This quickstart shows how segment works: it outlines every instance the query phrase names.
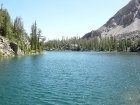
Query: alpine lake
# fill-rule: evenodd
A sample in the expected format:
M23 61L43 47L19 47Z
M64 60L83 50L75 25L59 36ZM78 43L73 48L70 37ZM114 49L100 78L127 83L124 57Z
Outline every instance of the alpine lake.
M9 58L1 58L0 61L0 105L140 105L140 53L116 52L54 52L50 52L46 51L42 54L29 56Z

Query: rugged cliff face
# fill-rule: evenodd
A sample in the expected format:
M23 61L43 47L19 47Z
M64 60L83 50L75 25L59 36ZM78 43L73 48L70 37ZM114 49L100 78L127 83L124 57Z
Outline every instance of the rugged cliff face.
M15 53L11 47L10 45L10 41L4 38L5 37L0 37L0 55L6 57L10 56L14 56L15 54Z
M84 35L83 38L90 38L95 36L110 37L111 35L115 36L119 39L123 39L123 38L127 39L132 38L130 39L140 38L140 0L131 0L128 4L121 9L112 17L106 22L107 23L103 25L103 26L96 30L94 30Z
M16 55L21 56L25 55L25 53L16 43L12 42L5 38L1 36L0 37L0 56L7 57L15 56ZM30 48L30 45L28 41L26 40L22 41L27 44L25 45L29 46L27 47Z

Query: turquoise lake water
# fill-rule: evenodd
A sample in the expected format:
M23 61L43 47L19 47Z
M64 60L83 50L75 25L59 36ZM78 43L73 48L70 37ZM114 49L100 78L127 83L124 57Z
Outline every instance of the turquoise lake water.
M44 54L37 55L31 56L20 57L10 58L4 58L0 59L0 105L140 105L140 53L121 53L111 52L113 53L105 52L44 52Z

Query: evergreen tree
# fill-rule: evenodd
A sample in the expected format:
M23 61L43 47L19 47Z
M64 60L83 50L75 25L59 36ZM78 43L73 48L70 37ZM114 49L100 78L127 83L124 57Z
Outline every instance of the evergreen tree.
M37 34L37 27L36 20L34 26L35 26L34 29L35 27L34 32L34 39L35 43L34 41L35 45L35 52L37 52L38 39Z
M42 30L40 29L38 29L38 48L40 52L40 44L39 40L41 36L42 32Z

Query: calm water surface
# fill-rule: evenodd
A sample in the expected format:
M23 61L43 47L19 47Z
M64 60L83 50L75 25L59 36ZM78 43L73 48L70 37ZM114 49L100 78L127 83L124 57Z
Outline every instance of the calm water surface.
M6 58L0 59L0 105L140 105L140 53L121 53L89 52L46 52L40 55L28 56L17 58Z

